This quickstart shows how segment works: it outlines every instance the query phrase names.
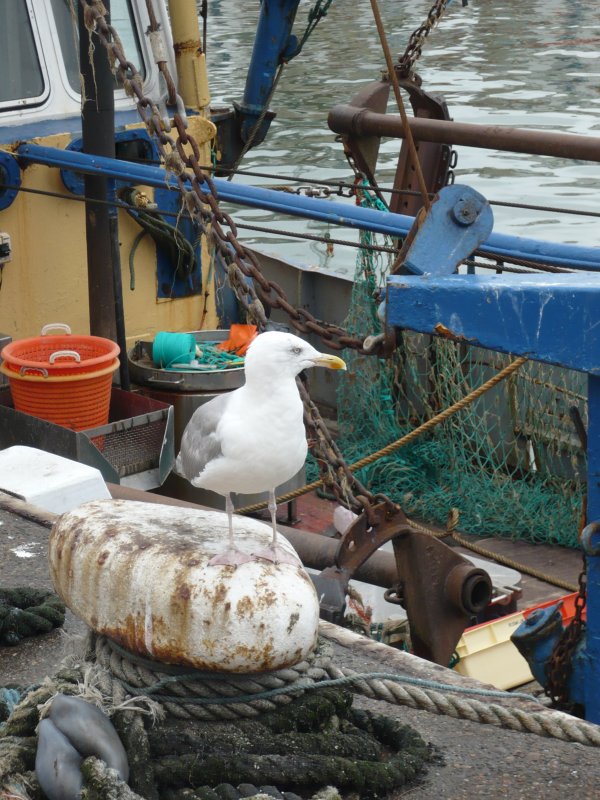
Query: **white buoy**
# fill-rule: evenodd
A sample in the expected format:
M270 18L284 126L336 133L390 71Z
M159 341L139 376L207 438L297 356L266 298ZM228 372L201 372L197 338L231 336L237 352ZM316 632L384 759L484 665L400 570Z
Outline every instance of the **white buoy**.
M184 665L198 669L228 672L258 672L280 669L300 662L315 648L320 608L313 584L299 560L297 565L253 561L236 566L207 564L222 548L228 532L227 520L223 513L130 501L111 500L90 502L61 516L53 527L49 542L49 564L55 588L68 607L95 631L111 638L128 650L159 662ZM250 552L270 544L272 533L269 525L242 517L236 521L240 547ZM294 554L291 544L282 537L281 545Z

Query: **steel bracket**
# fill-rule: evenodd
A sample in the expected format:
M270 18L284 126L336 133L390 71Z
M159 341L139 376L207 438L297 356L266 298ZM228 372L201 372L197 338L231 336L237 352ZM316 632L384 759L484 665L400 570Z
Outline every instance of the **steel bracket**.
M426 187L430 193L437 193L448 181L451 156L451 144L415 140L415 143ZM399 86L407 92L415 118L450 120L450 116L445 99L440 95L432 95L424 91L421 86L420 78L415 74L412 78L398 77ZM393 189L398 190L406 189L415 191L419 188L415 181L415 173L406 139L403 139L399 155ZM415 216L423 206L420 194L409 194L393 193L389 205L390 211Z
M337 624L343 621L348 583L358 568L385 542L393 540L399 582L402 586L402 603L407 611L413 648L416 655L444 665L448 664L457 643L471 616L483 610L491 600L492 588L490 579L486 572L476 567L435 537L417 531L412 528L402 510L386 501L381 501L360 514L341 539L335 557L335 565L327 568L313 578L319 597L322 617Z
M435 198L427 215L422 220L421 215L416 217L413 226L406 239L405 248L398 271L418 275L445 275L454 273L462 261L469 256L487 239L493 228L493 216L490 205L484 196L468 186L453 185L443 188Z

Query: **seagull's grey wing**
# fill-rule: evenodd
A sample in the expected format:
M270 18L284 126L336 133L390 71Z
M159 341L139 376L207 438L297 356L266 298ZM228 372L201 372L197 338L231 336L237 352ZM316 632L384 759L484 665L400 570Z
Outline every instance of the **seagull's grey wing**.
M221 444L216 431L219 422L230 400L229 394L221 394L201 406L194 412L183 433L180 452L177 458L175 469L177 473L190 480L198 476L209 462L222 455Z

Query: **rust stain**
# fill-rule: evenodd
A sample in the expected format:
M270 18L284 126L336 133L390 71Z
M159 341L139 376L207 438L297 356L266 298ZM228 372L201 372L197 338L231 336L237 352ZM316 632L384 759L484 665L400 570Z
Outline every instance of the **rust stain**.
M201 46L199 40L193 39L181 42L177 42L173 44L173 48L176 55L180 55L189 52L201 54Z
M287 633L290 634L295 626L298 622L300 616L298 612L295 612L290 615L290 620L287 629Z
M216 588L213 595L213 602L216 604L223 602L227 594L227 588L224 583L221 582Z
M118 625L98 625L97 620L94 629L105 635L123 647L142 656L164 661L166 663L180 663L176 660L186 656L181 649L174 646L164 646L151 652L146 645L146 621L140 611L126 616ZM166 638L168 631L164 620L159 616L152 615L149 626L152 631L151 644L153 648L155 640L161 636Z
M441 323L437 323L434 327L435 332L440 336L444 338L456 341L461 341L470 342L475 340L473 338L465 337L464 335L455 333Z
M269 589L261 592L257 592L254 602L257 610L264 610L269 608L277 603L277 595L273 590Z
M181 599L186 601L190 599L191 595L191 591L189 585L182 583L177 590L176 595Z
M165 640L169 633L165 621L160 617L152 616L151 625L153 633L152 652L146 648L144 622L142 614L129 615L119 626L98 626L95 618L93 627L130 651L159 662L198 669L226 671L239 674L248 672L248 664L252 664L252 672L262 672L285 668L298 663L303 657L302 647L296 648L288 659L276 660L271 641L259 646L238 645L217 665L212 657L215 652L216 642L209 637L202 640L203 657L197 655L191 657L181 644L171 638L168 643L159 644L160 639ZM246 666L233 666L239 660L245 661ZM204 620L208 625L212 620Z
M238 616L243 616L246 614L251 615L253 610L253 603L251 598L246 595L238 601L236 608Z

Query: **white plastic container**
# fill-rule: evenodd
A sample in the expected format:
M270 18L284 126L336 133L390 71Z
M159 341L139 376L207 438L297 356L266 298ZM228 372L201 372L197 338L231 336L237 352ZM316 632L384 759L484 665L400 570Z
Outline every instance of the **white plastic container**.
M110 498L110 494L100 471L94 468L57 455L34 448L18 445L0 451L0 490L47 511L59 514L69 511L88 501Z

